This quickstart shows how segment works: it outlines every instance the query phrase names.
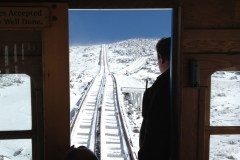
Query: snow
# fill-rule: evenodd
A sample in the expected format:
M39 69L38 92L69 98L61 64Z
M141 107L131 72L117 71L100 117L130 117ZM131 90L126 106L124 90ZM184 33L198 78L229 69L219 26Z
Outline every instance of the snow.
M0 110L1 110L0 115L0 131L26 130L30 130L32 128L31 119L31 94L30 77L26 75L22 74L14 74L10 75L6 74L6 75L2 74L0 77L0 105L1 103ZM31 159L32 155L31 143L31 139L22 139L20 140L0 140L0 159L5 160L27 160Z
M211 99L210 122L211 126L240 126L240 76L240 72L230 72L216 71L212 76L211 82L212 82L211 86L212 86L211 90L215 92L211 92Z
M240 135L211 135L210 140L210 160L230 160L228 159L235 160L239 160L240 158Z
M136 86L141 92L145 87L145 80L149 80L148 87L150 87L160 73L157 64L155 46L157 39L130 39L106 45L108 56L108 62L110 67L110 71L116 76L117 82L123 81L117 87ZM6 75L2 74L0 77L0 131L13 130L28 130L32 128L31 119L31 99L30 84L30 77L26 75ZM222 71L218 71L212 75L211 105L210 114L210 126L240 126L240 72ZM98 63L101 45L94 45L90 46L69 46L70 56L70 111L74 110L79 99L85 92L92 79L94 78L99 69ZM225 160L229 159L236 160L240 160L240 134L235 135L211 135L210 142L210 160ZM30 160L32 156L32 144L30 139L23 139L19 140L0 140L0 159L7 160ZM129 130L135 152L138 152L138 140L140 127L142 120L140 106L135 106L130 100L127 94L121 94L123 100L121 102L126 112L126 122L129 126ZM137 61L142 63L133 69L129 67ZM126 78L129 83L125 83ZM128 71L125 70L128 66Z
M88 85L88 84L94 77L98 71L98 64L101 45L97 45L93 46L74 46L69 48L70 55L69 60L70 58L70 87L71 97L70 102L71 110L80 96L84 95L84 90Z
M0 118L0 122L9 122L7 123L0 123L0 129L1 131L22 130L30 130L32 126L31 125L31 94L30 77L26 75L2 75L0 81L0 97L1 95L0 101L1 107ZM4 116L7 114L9 116Z
M21 139L17 140L0 140L0 159L3 160L31 160L32 158L32 152L31 143L32 145L31 139Z

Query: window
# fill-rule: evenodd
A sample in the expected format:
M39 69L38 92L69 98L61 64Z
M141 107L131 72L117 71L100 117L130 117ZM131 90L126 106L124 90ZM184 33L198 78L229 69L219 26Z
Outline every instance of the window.
M209 159L212 160L216 160L214 159L221 160L230 159L234 160L235 159L239 159L240 151L240 134L236 135L211 135L210 138L210 155Z
M29 76L24 74L1 74L0 77L0 101L1 105L0 120L0 131L6 131L27 130L31 130L32 128L31 99L31 80Z
M240 159L240 131L239 133L240 119L240 71L218 71L211 75L211 88L210 111L210 140L209 159L212 160L219 159L217 160L230 159Z
M7 140L0 140L0 149L1 147L0 154L0 159L4 159L3 160L7 159L30 160L32 159L32 140L30 139L9 139Z
M41 37L41 33L36 31L0 31L0 105L0 159L33 160L43 160L43 148L38 144L41 144L43 135L42 94L42 58Z

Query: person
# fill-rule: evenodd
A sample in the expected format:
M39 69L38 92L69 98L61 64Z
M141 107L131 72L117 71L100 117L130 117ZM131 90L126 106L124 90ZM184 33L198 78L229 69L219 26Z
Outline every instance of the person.
M170 124L171 126L170 109L170 58L171 38L167 37L159 40L156 45L158 64L161 75L157 77L156 81L152 85L151 87L147 88L144 93L142 104L142 112L143 120L141 125L139 143L138 160L170 160L170 139L171 129Z
M71 146L69 150L67 151L65 160L98 160L97 156L89 149L84 146L81 146L76 148L73 146L75 145Z

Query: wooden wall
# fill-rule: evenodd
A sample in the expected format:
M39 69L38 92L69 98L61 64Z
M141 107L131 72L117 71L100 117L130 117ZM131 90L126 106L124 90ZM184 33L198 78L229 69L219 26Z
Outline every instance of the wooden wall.
M208 159L209 146L208 142L210 133L209 128L209 115L210 109L209 105L210 97L209 93L210 91L210 77L213 72L220 70L240 70L240 1L234 0L210 0L206 1L194 0L196 1L189 0L185 0L182 5L181 46L182 89L181 121L180 132L180 160L200 159L198 160ZM192 87L190 81L190 60L196 60L199 64L199 69L200 83L199 87ZM238 127L236 127L234 133L240 133Z
M98 8L102 9L109 8L143 8L180 7L179 13L175 19L178 23L174 24L177 33L177 38L175 46L179 47L178 54L175 58L174 63L174 72L177 82L180 86L176 85L178 88L175 93L179 100L180 104L178 104L180 121L179 124L179 160L207 160L209 151L208 144L209 136L211 129L209 129L209 105L210 75L217 70L240 70L240 0L169 0L141 0L137 1L121 0L84 0L80 1L76 0L69 1L63 0L54 0L51 2L62 2L69 3L69 8L79 8L83 9L94 8ZM45 160L59 159L63 159L64 153L70 143L69 122L69 106L68 53L68 39L67 12L68 6L63 3L52 10L52 14L57 18L52 22L52 26L43 31L44 73L44 103L45 146ZM189 65L191 60L195 60L199 62L199 67L200 83L198 87L191 87L190 80ZM235 133L240 133L239 128L235 128ZM5 0L5 2L16 2L16 0ZM47 2L46 0L40 0L36 3ZM33 2L33 0L25 0L25 2Z

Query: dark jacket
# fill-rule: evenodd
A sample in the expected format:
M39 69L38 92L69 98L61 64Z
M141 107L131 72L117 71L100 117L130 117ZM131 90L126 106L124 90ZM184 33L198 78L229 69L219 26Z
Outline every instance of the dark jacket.
M161 74L153 84L151 87L146 90L143 97L142 108L142 112L143 120L140 132L140 137L139 141L140 149L138 153L138 160L168 160L170 152L170 123L171 125L170 118L170 74L168 69L167 71Z

